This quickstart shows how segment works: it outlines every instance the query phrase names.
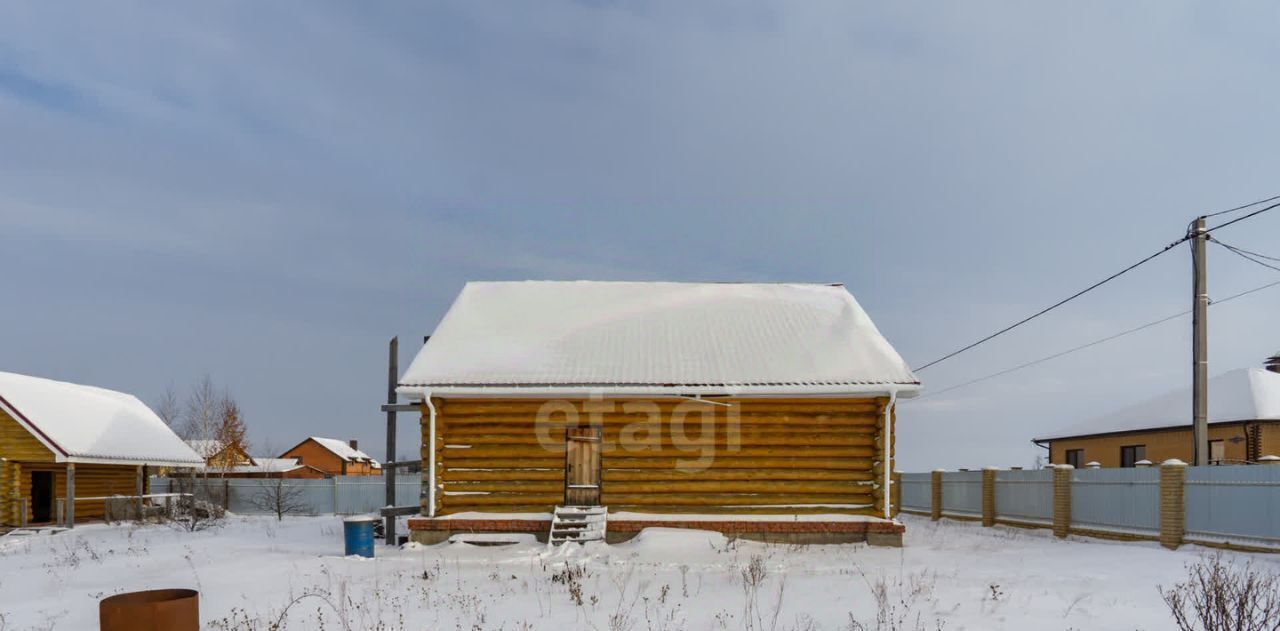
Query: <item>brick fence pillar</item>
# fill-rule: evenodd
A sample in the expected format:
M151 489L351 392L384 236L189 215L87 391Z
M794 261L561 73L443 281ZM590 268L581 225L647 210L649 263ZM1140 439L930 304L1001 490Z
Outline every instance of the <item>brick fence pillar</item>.
M942 485L944 469L936 469L932 472L931 483L931 520L937 521L941 519L942 513L943 492Z
M1159 482L1160 514L1160 530L1159 541L1165 548L1176 549L1183 543L1185 522L1184 503L1184 487L1186 463L1176 459L1172 459L1161 462Z
M996 520L996 476L998 468L994 467L987 467L982 470L981 481L981 494L982 526L989 527L994 525Z
M1053 532L1056 537L1065 537L1070 533L1072 500L1071 494L1074 469L1073 465L1063 464L1061 465L1052 465L1052 512Z

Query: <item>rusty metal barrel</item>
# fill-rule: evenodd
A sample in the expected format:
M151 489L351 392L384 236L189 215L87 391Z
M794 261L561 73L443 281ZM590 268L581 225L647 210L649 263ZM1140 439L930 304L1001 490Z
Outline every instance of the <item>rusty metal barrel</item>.
M119 594L101 600L99 608L100 622L100 631L200 631L198 603L199 592L189 589L160 589Z

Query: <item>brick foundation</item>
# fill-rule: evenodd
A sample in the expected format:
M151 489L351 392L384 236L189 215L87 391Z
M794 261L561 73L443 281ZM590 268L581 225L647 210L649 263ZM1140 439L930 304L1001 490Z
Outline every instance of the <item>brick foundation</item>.
M611 543L626 541L644 529L654 527L691 529L716 531L731 537L772 543L827 544L866 542L873 545L901 547L904 527L901 523L885 521L788 521L718 520L712 521L684 520L675 515L671 519L651 520L608 520L607 541ZM415 518L407 521L411 540L423 544L432 544L444 541L454 534L489 533L519 533L532 534L545 543L551 519L441 519Z

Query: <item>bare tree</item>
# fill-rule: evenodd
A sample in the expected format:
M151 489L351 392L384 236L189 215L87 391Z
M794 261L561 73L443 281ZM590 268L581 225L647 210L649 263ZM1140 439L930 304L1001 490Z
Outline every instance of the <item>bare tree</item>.
M180 475L176 475L170 479L170 491L181 494L171 506L172 510L166 516L168 523L176 528L190 532L197 532L221 525L226 513L224 508L225 498L218 480L211 481L206 475L198 477L193 471Z
M179 429L174 425L181 420L182 408L180 401L174 386L171 384L166 388L157 401L155 407L155 412L170 428Z
M183 408L179 434L186 440L194 440L211 441L216 440L220 424L220 417L224 407L223 403L225 395L217 390L211 378L207 374L192 387Z
M304 498L305 490L301 485L291 484L292 480L285 477L286 466L278 460L274 459L268 462L274 463L264 467L266 477L260 479L258 487L251 500L255 508L272 513L281 521L285 515L305 513L310 507Z

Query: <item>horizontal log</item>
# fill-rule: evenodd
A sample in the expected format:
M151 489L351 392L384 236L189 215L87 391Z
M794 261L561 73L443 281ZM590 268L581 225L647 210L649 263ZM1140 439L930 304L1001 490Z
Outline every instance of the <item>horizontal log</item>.
M446 468L483 469L554 469L564 471L564 456L550 458L472 458L450 457L445 459L443 463Z
M774 423L760 423L758 424L740 424L737 431L762 433L777 432L811 433L822 434L850 434L874 436L879 434L873 424L827 424L805 423L784 424ZM439 434L438 438L447 437L452 440L465 436L537 435L537 427L530 424L508 424L477 423L451 426L446 433ZM634 425L605 425L603 433L606 437L620 435L625 429L631 433L654 431L670 433L670 423L660 423L638 422ZM542 430L545 435L557 435L564 432L569 425L557 424ZM687 435L700 433L703 429L698 425L686 425L683 432ZM729 425L716 425L714 432L729 432Z
M773 458L751 457L739 457L737 458L713 458L707 467L711 469L791 469L795 468L845 470L869 470L872 465L870 458L797 458L779 457ZM687 468L694 466L699 460L692 458L647 457L616 457L604 456L602 466L606 469L669 469L674 470L680 467Z
M593 424L608 426L641 423L672 423L670 415L664 413L658 418L643 414L611 414L594 417L582 415L572 418L559 414L539 419L536 414L522 415L463 415L449 417L445 424L451 430L464 426L480 424L494 425L531 426L539 423L554 427L583 426ZM743 425L758 424L777 424L786 425L797 424L874 426L884 417L873 413L839 413L806 414L788 413L741 413L731 419ZM688 426L695 426L707 421L703 415L687 415L681 421ZM721 414L711 417L711 422L721 424L730 422L730 417ZM443 425L438 417L437 429Z
M668 399L607 399L597 402L565 399L529 400L463 400L455 399L442 406L445 414L454 415L513 415L536 414L540 411L566 410L565 402L580 413L621 413L625 411L639 412L650 409L649 404L656 405L659 411L668 412L679 406L683 410L698 410L704 408L722 414L727 408L723 405ZM883 411L884 399L863 398L841 399L811 399L715 399L720 403L726 403L743 412L798 412L811 413ZM437 408L437 416L442 411Z
M858 458L874 456L878 450L870 446L819 446L796 445L792 446L744 446L737 448L715 448L706 446L707 455L717 458L761 457L811 457ZM488 458L534 458L541 459L565 454L563 445L481 445L467 448L445 448L445 459L457 457L469 459ZM702 457L704 450L694 445L684 449L670 446L655 447L644 445L636 445L629 448L613 445L604 445L601 453L606 457L614 456L635 457Z
M490 494L460 495L443 495L442 500L446 506L455 506L461 504L477 506L524 505L537 505L541 504L554 505L563 503L564 493L488 493Z
M611 481L603 483L602 488L606 495L619 493L624 494L646 493L661 496L670 493L712 493L787 494L803 495L808 494L835 494L864 493L864 487L857 482L830 482L801 480L783 481L762 481L688 480L686 481L660 481L654 482L632 481Z
M563 467L556 469L511 469L489 470L474 470L446 468L441 475L441 479L447 482L452 481L483 481L502 480L529 481L552 480L563 483L564 477L564 471Z
M663 469L606 469L602 470L604 483L631 481L730 480L798 480L857 481L871 481L873 477L871 471L806 469L711 469L694 473Z
M823 514L881 516L868 505L864 507L822 507L800 506L776 507L742 507L647 505L609 505L610 513L622 511L651 514L711 514L731 516L736 515L778 515L782 521L789 515L802 515Z
M565 484L562 475L559 480L541 481L525 481L507 480L467 482L455 481L446 481L444 489L446 493L455 491L464 492L490 492L513 493L563 493Z
M606 505L660 505L683 506L745 506L768 505L821 504L852 505L871 504L870 493L819 494L744 494L722 493L693 493L687 494L675 493L653 494L613 493L604 488L601 502Z
M647 433L628 434L624 437L618 432L606 432L602 441L621 447L643 445L673 446L677 444L702 446L725 445L732 441L743 446L783 446L787 445L832 446L873 446L877 444L875 438L866 434L762 432L716 432L709 435L698 433L687 433L678 441L668 433ZM518 434L454 435L444 442L445 449L461 445L547 445L563 449L564 438L546 437L529 432Z
M436 512L436 516L453 515L469 512L498 513L551 513L555 506L563 503L563 496L555 502L535 504L489 505L483 505L459 503L455 503L442 506Z

